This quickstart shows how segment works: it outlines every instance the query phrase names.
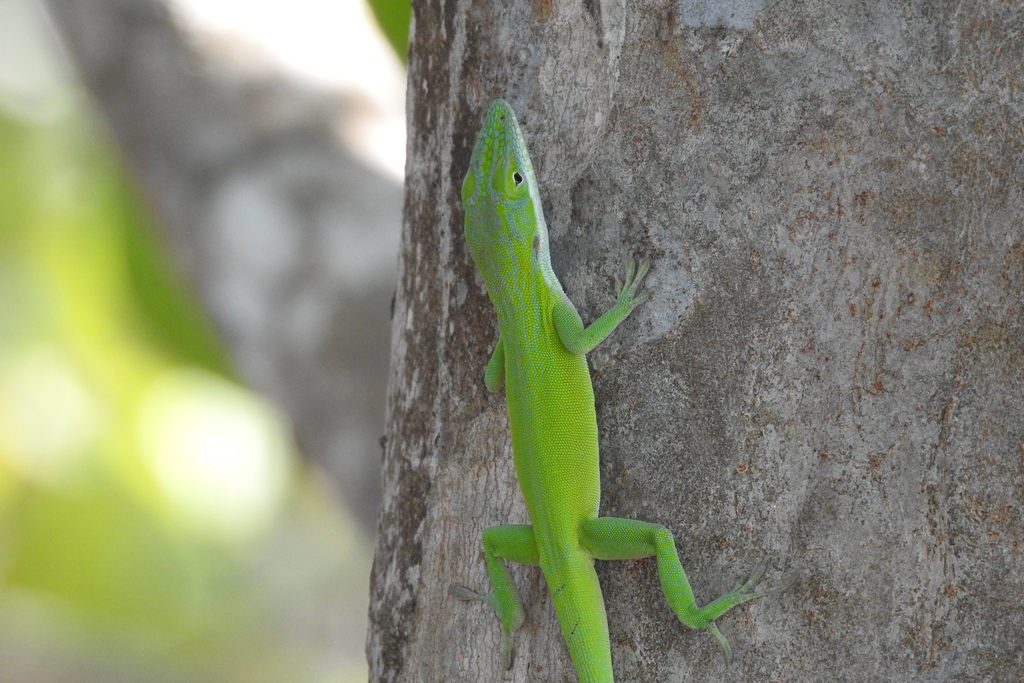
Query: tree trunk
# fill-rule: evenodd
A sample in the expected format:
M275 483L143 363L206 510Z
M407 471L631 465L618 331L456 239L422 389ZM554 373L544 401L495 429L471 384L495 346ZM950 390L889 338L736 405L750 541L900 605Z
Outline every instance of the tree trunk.
M464 244L459 189L483 114L494 97L506 97L518 112L545 202L556 272L587 322L613 301L611 282L631 253L652 257L651 299L590 356L602 443L603 514L661 522L672 530L700 602L728 591L765 555L777 558L768 578L796 570L803 579L795 589L739 607L718 621L736 656L729 670L713 637L683 628L664 602L652 560L598 564L609 616L616 681L765 680L922 681L1012 680L1024 666L1024 323L1024 249L1022 229L1024 23L1020 2L791 2L483 3L425 1L416 4L408 96L411 126L400 284L395 308L382 516L373 579L368 653L374 682L500 680L501 630L493 610L447 596L452 582L487 589L479 534L488 525L528 521L512 470L504 398L485 394L482 371L496 338L494 315ZM517 654L511 681L575 681L539 570L515 568L529 617L514 639Z

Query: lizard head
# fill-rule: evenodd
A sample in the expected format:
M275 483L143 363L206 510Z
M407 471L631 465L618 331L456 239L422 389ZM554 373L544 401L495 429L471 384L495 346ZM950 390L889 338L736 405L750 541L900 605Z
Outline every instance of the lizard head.
M500 98L493 103L477 138L467 173L462 186L462 201L466 216L465 233L474 260L490 292L498 283L533 273L538 263L547 263L549 259L546 225L543 217L536 178L519 124L510 105Z

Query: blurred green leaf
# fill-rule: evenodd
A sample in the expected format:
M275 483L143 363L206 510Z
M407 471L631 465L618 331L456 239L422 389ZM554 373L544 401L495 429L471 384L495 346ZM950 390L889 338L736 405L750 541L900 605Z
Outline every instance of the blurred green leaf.
M398 55L403 64L407 63L408 55L408 40L412 9L410 0L367 0L374 15L387 40Z
M165 249L140 207L135 194L128 189L128 182L119 184L119 191L111 199L111 214L119 217L124 240L127 274L140 318L146 331L162 346L179 361L196 365L229 378L234 376L231 362L192 291L184 285L179 274L170 267Z
M124 627L179 631L191 623L190 607L196 604L196 589L191 580L188 559L166 529L145 506L139 504L110 482L95 478L89 485L71 491L27 490L9 522L18 530L12 544L6 578L7 586L28 589L59 598L82 612L107 623L123 622Z

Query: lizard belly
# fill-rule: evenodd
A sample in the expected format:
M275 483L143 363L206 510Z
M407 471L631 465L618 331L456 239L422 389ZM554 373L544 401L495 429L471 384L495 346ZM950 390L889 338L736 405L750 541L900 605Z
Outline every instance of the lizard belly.
M517 378L506 385L514 460L517 477L538 537L576 538L579 522L583 519L597 516L600 496L598 437L592 389L585 358L564 351L560 354L549 356L551 362L535 368L530 377Z

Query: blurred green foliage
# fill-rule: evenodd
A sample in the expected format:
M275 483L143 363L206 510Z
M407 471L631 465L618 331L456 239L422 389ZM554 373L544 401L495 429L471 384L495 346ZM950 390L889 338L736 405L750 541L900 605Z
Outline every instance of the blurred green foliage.
M59 681L343 682L366 679L360 648L339 649L321 623L342 618L346 606L357 613L354 630L362 628L369 550L331 500L296 463L282 422L264 401L236 384L228 357L196 301L170 266L150 219L110 146L84 112L80 94L70 88L49 111L33 118L6 111L0 90L0 677L5 683ZM197 502L189 490L218 492ZM234 506L220 519L217 504ZM360 577L345 584L344 574Z
M177 359L231 377L230 361L191 293L183 287L177 274L171 269L152 228L134 198L122 196L110 206L111 214L124 228L123 234L129 290L135 298L135 310L139 311L139 318L150 338Z
M410 24L412 13L411 0L367 0L378 23L389 43L398 55L404 65L408 62L408 44Z

